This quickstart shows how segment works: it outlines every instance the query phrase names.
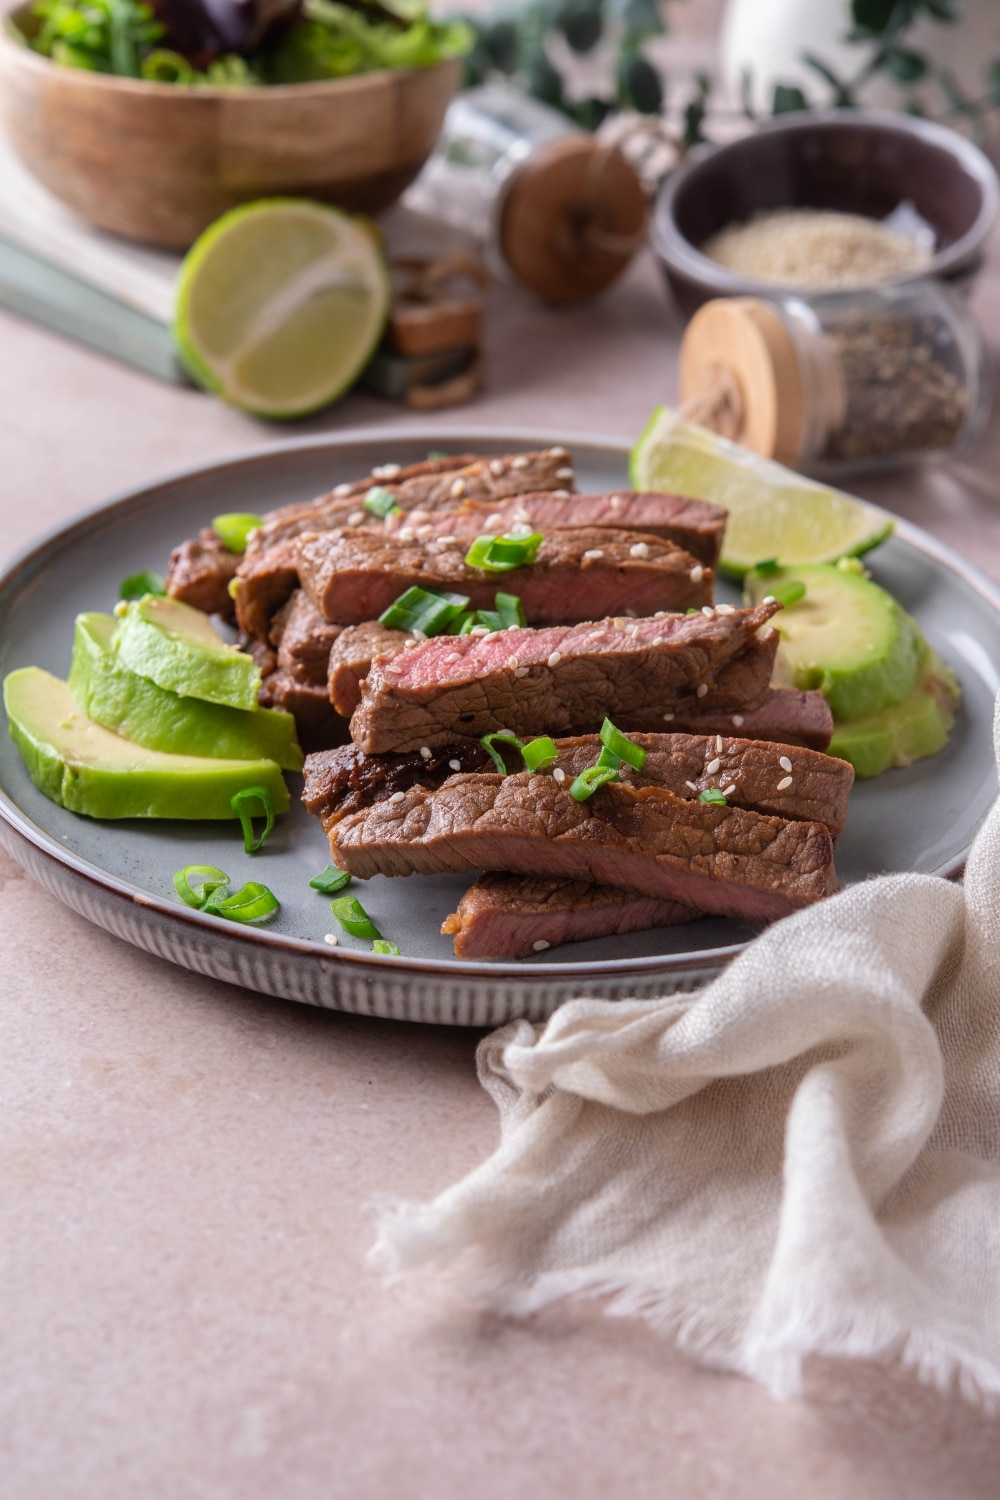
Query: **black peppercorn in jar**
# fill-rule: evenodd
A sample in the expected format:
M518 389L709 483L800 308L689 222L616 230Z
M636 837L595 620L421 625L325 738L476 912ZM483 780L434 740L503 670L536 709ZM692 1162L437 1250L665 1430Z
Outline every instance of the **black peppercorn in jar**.
M875 288L804 298L717 300L702 307L688 326L681 351L680 384L686 415L761 453L794 467L843 472L953 454L971 441L984 422L990 403L990 384L985 346L965 304L932 280L888 288Z

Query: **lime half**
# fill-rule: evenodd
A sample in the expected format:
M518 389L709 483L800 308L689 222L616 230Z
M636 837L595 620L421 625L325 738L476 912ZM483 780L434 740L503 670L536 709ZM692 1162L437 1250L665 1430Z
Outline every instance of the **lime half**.
M374 352L389 312L390 278L372 230L363 222L329 206L307 200L269 198L234 210L221 217L198 239L185 258L179 274L174 330L180 358L194 379L229 402L259 416L284 420L307 414L333 401L351 386Z
M832 562L844 556L864 554L892 531L893 520L884 512L853 497L811 480L686 421L668 407L657 408L632 451L630 462L631 482L636 489L669 491L718 504L729 512L720 562L722 571L739 578L758 562L775 558L783 565Z

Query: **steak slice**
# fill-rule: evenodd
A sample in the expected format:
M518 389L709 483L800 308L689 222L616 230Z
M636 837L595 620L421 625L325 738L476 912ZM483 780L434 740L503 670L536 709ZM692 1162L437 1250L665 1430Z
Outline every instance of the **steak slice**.
M341 633L343 627L329 622L315 609L306 593L301 589L297 589L282 610L283 618L277 652L277 670L286 672L296 681L326 690L331 649Z
M241 559L241 555L227 549L213 528L204 528L197 538L183 542L171 554L167 571L166 590L168 594L208 614L216 614L224 618L232 618L234 605L228 590Z
M415 466L421 472L405 469L390 473L395 466L385 465L366 480L333 490L324 502L278 512L253 534L237 573L236 613L242 628L252 635L266 635L268 620L298 584L295 544L299 536L353 526L381 531L383 523L364 510L361 501L373 484L392 492L399 508L434 510L456 506L467 498L492 500L552 486L573 484L572 462L566 449L556 448L540 452L511 455L493 459L475 458L458 466L451 460Z
M519 736L597 731L606 715L624 730L632 729L635 717L700 707L736 712L760 703L768 690L778 638L773 628L757 635L780 606L772 603L741 611L727 606L692 615L669 615L639 620L618 619L541 630L511 629L479 637L437 637L391 657L376 658L362 689L362 701L351 721L352 740L368 753L429 748L507 728Z
M785 818L825 823L835 839L843 831L854 773L848 762L809 750L721 736L697 736L679 734L633 734L630 738L647 752L641 772L622 762L618 779L631 786L665 788L687 801L712 788L726 792L728 803ZM308 810L319 818L328 833L343 816L416 785L434 788L458 772L495 772L493 760L476 740L404 755L366 755L353 744L310 757L305 764L303 800ZM558 740L559 759L544 774L560 771L566 785L597 760L603 746L597 734ZM520 770L520 755L512 749L507 756L511 769Z
M258 697L262 706L283 709L294 716L299 740L305 750L315 752L333 746L342 745L349 740L349 720L337 714L329 700L325 685L319 686L301 682L285 670L275 670L263 679Z
M608 886L596 886L572 880L552 880L488 872L464 893L457 910L442 924L441 932L454 936L454 951L457 958L472 959L528 958L560 944L631 933L656 927L677 925L698 919L700 912L682 904Z
M833 717L826 699L820 691L802 691L789 687L772 687L757 708L745 708L738 712L690 711L652 715L649 726L688 733L730 735L735 731L740 737L826 751L833 734ZM641 727L641 718L637 716L635 723Z
M577 802L553 777L520 773L507 776L476 774L454 776L436 791L415 787L401 797L349 815L335 826L330 842L334 863L356 876L453 873L481 869L576 880L619 887L758 926L816 901L836 890L832 839L824 824L790 821L739 808L683 800L666 790L609 784L584 803Z
M519 525L543 532L570 526L607 527L656 535L681 547L704 565L715 566L720 552L727 512L719 506L669 493L624 491L568 495L556 492L528 494L492 504L481 501L466 501L456 510L433 513L419 509L387 518L385 530L387 535L397 535L404 539L449 536L470 539L487 532L508 532Z
M467 596L473 609L493 609L498 589L519 596L529 625L566 624L617 614L650 615L663 610L681 610L711 603L714 574L674 544L657 537L599 528L555 530L544 537L533 564L498 574L465 563L465 545L452 538L405 541L374 530L343 530L299 538L297 556L297 572L314 608L329 620L348 625L377 619L404 591L415 586L433 592L457 592Z
M402 649L406 640L413 640L405 632L388 628L375 621L370 621L357 625L339 628L340 632L330 651L327 666L329 699L339 713L349 718L360 703L362 683L368 674L372 659L376 656L388 655Z

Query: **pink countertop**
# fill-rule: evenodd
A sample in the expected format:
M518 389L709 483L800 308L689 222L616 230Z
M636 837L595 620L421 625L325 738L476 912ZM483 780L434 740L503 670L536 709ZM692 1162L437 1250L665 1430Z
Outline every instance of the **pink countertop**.
M352 1500L624 1497L963 1500L997 1495L1000 1423L880 1369L814 1369L805 1399L780 1405L750 1383L697 1370L641 1329L572 1307L520 1324L481 1315L464 1300L461 1279L427 1272L387 1288L365 1261L380 1200L434 1194L480 1161L498 1142L495 1110L475 1080L473 1034L323 1013L205 980L123 944L63 908L0 854L2 965L0 972L0 1491L6 1500ZM4 444L0 561L37 533L118 492L170 472L296 435L399 420L399 409L359 396L294 431L263 426L194 392L164 387L4 314L0 318L0 407ZM489 316L488 390L480 401L433 424L442 437L458 423L634 436L654 402L672 397L678 326L646 258L606 300L576 313L548 313L515 292L498 291ZM940 536L1000 580L1000 418L963 463L865 484L864 493ZM1000 342L1000 245L975 297L982 320Z

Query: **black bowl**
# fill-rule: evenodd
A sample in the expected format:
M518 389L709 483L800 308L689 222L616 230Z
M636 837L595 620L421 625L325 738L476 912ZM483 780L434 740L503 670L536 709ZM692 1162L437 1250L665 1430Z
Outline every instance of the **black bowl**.
M701 254L699 248L715 231L764 211L797 206L842 211L883 219L905 200L936 230L935 254L927 267L889 279L899 283L932 275L952 279L974 275L1000 203L1000 185L992 165L977 147L944 126L910 116L881 111L837 110L788 114L760 125L748 136L725 145L697 150L667 179L656 199L652 233L653 247L681 309L688 314L705 301L718 296L803 294L803 290L741 276Z

